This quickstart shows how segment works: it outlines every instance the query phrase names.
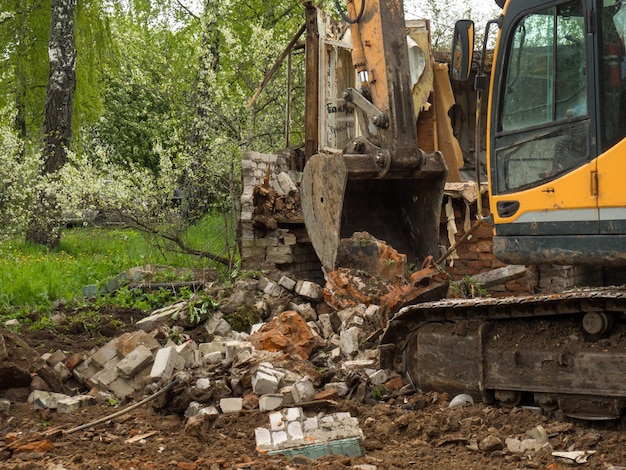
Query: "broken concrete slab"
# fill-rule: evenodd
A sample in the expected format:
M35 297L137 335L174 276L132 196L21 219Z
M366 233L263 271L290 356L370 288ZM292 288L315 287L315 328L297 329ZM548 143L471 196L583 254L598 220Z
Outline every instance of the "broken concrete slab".
M148 332L165 325L171 320L174 315L182 311L186 306L187 302L179 302L179 303L158 309L152 312L152 314L137 321L136 326L142 330Z
M295 403L300 403L308 401L312 399L316 392L313 384L310 380L306 379L301 381L294 383L291 390L293 398Z
M269 417L270 423L269 428L255 428L255 436L257 449L260 453L279 454L290 456L303 455L314 460L327 455L364 456L363 433L358 424L358 420L347 413L339 413L308 418L304 414L301 408L286 408L279 412L271 413Z
M87 395L80 395L59 399L57 402L57 413L69 414L73 413L84 407L92 405L96 403L96 401L94 397Z
M28 396L28 402L33 404L35 409L57 409L58 401L63 399L70 398L69 396L64 394L54 392L35 390Z
M341 347L341 351L344 355L349 357L358 352L360 343L359 341L359 337L362 330L358 327L354 326L356 327L351 327L345 330L341 331L340 335Z
M479 284L485 289L517 279L528 275L529 273L528 269L522 265L509 265L499 268L498 268L471 276L472 281Z

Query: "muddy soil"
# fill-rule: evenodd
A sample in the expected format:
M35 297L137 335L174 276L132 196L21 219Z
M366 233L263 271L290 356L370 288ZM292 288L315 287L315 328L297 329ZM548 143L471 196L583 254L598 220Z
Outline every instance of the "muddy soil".
M12 402L9 414L0 415L0 469L211 469L367 469L460 469L469 470L530 468L552 470L576 468L591 469L626 468L626 430L621 422L590 422L574 421L562 416L542 414L536 407L504 409L481 404L449 409L449 398L444 394L381 396L378 402L360 403L345 400L303 409L307 416L338 411L347 411L357 417L364 434L365 457L355 458L335 456L313 461L303 457L290 458L258 454L255 448L255 427L268 427L268 414L253 410L230 415L223 414L205 422L202 428L187 429L185 416L169 412L167 406L157 409L154 403L148 403L120 416L82 430L67 433L74 428L120 411L132 403L103 402L69 415L43 410L37 411L25 401L29 391L16 392L14 388L10 393L0 392ZM111 337L132 329L131 318L139 318L136 311L109 309L100 313L97 324L70 327L69 322L50 332L20 332L20 338L40 354L58 349L79 353L103 344ZM583 464L551 455L548 449L518 454L508 451L504 441L508 438L526 439L537 426L545 428L553 451L594 451ZM203 341L202 330L187 332L194 340ZM7 350L8 357L18 357L18 352ZM5 344L8 349L19 347L10 341Z

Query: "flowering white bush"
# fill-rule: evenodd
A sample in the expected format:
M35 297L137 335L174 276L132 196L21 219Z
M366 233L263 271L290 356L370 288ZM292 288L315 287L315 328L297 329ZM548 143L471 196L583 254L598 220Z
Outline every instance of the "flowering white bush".
M20 140L13 130L6 126L0 126L0 238L23 232L29 221L32 207L35 202L36 188L40 181L39 172L40 160L32 156L30 152L26 152L25 143Z

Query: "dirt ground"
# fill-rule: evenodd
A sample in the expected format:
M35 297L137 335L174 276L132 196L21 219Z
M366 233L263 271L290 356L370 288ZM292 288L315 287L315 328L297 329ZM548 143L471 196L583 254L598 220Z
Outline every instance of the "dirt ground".
M12 402L9 414L0 415L0 468L13 469L212 469L298 469L309 468L332 469L460 469L469 470L530 468L552 470L575 468L592 469L626 468L626 431L622 422L590 422L574 421L558 415L546 415L534 408L499 409L484 404L448 409L449 398L444 394L416 394L387 396L374 403L358 403L347 400L304 408L307 417L323 412L347 411L357 418L364 433L365 456L357 458L333 456L314 461L303 457L290 458L258 454L255 448L255 427L268 427L268 414L255 410L217 416L198 429L186 429L184 416L168 411L167 405L158 409L150 402L120 416L79 431L68 433L73 428L103 418L123 409L133 403L101 403L72 414L62 414L45 410L36 411L26 400L29 389L11 389L0 393ZM120 326L138 313L127 310L111 309L101 313L99 323L86 329L75 326L51 332L21 332L19 337L39 354L57 349L73 352L86 351L125 331ZM546 449L518 454L508 451L504 441L509 438L527 439L527 432L539 427L545 428L553 451L594 451L584 464L554 456ZM19 352L8 350L8 357L16 358ZM22 353L22 361L32 360ZM13 342L7 342L7 348L15 347Z

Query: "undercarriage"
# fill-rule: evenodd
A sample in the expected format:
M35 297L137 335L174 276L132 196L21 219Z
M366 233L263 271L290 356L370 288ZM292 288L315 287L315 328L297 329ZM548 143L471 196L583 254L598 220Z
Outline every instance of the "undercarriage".
M525 403L532 403L547 411L559 409L568 416L584 419L615 419L620 417L626 407L626 316L626 286L618 287L580 289L556 294L480 299L445 300L414 305L403 308L392 319L380 342L382 360L404 371L417 390L425 391L446 391L450 393L466 393L485 402L510 407Z

